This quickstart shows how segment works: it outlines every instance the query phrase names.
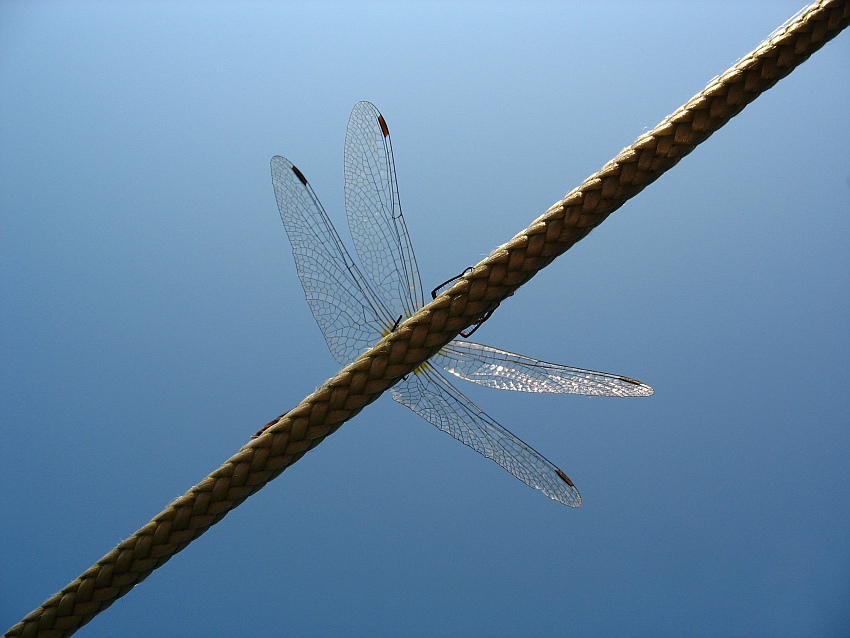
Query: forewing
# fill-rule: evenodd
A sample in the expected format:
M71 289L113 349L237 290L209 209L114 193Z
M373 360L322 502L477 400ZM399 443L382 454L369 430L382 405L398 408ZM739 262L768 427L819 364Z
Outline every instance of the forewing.
M388 308L396 315L410 316L423 305L420 279L412 247L400 205L390 137L384 118L371 103L363 101L356 104L349 119L345 142L345 204L351 233L357 254L365 272Z
M628 377L549 363L473 342L454 340L433 357L431 361L455 376L492 388L537 393L566 393L601 396L632 397L651 396L654 391L650 386Z
M348 364L379 339L383 332L391 328L394 320L353 262L312 189L298 169L283 157L276 156L271 159L272 180L279 211L291 244L298 275L306 295L307 301L333 355L340 364Z
M486 457L493 460L530 487L542 490L549 497L571 507L578 507L581 503L581 498L576 488L565 474L542 456L492 419L464 396L427 362L415 373L408 376L391 389L394 399L410 408L426 420Z

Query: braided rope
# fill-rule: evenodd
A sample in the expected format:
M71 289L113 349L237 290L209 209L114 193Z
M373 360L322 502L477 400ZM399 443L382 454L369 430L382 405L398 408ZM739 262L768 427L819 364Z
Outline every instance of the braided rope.
M514 238L497 249L448 290L418 312L286 414L266 426L262 435L252 440L226 462L63 589L6 632L5 636L42 637L70 636L275 477L456 336L592 230L613 212L670 168L766 90L788 74L850 23L850 0L823 0L810 6L651 131L643 135Z

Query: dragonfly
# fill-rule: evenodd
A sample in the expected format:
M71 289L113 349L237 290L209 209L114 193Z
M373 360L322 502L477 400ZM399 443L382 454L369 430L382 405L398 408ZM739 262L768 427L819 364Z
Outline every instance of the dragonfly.
M400 204L391 141L386 121L373 104L363 101L356 104L348 122L344 150L345 206L349 227L360 266L352 258L303 173L288 160L278 155L271 159L271 175L278 208L292 247L297 272L310 308L335 359L345 366L425 304L419 272ZM458 338L398 382L391 390L393 398L432 424L496 463L526 484L567 506L579 507L581 495L566 474L476 406L451 383L444 373L491 388L536 393L566 393L603 396L636 397L653 395L652 387L628 377L550 363Z

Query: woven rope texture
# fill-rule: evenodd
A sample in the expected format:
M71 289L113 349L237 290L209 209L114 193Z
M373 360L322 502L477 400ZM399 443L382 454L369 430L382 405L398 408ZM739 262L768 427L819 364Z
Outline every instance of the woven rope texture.
M9 630L5 636L46 637L70 636L279 474L454 338L459 332L500 303L554 259L584 237L618 208L665 172L762 93L783 78L850 23L850 1L828 0L813 4L656 127L638 139L519 234L491 254L445 292L327 382L288 413L273 421L258 438L252 440L221 466L99 561Z

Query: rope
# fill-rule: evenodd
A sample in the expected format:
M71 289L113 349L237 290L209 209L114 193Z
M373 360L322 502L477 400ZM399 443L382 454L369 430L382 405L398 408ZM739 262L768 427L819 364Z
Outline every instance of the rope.
M804 10L650 132L643 135L514 238L496 250L453 285L286 414L272 421L259 437L250 441L224 464L35 610L8 631L6 636L47 637L70 636L252 495L445 345L460 332L513 293L540 270L588 234L618 208L659 177L745 107L839 33L850 21L850 0L822 0Z

